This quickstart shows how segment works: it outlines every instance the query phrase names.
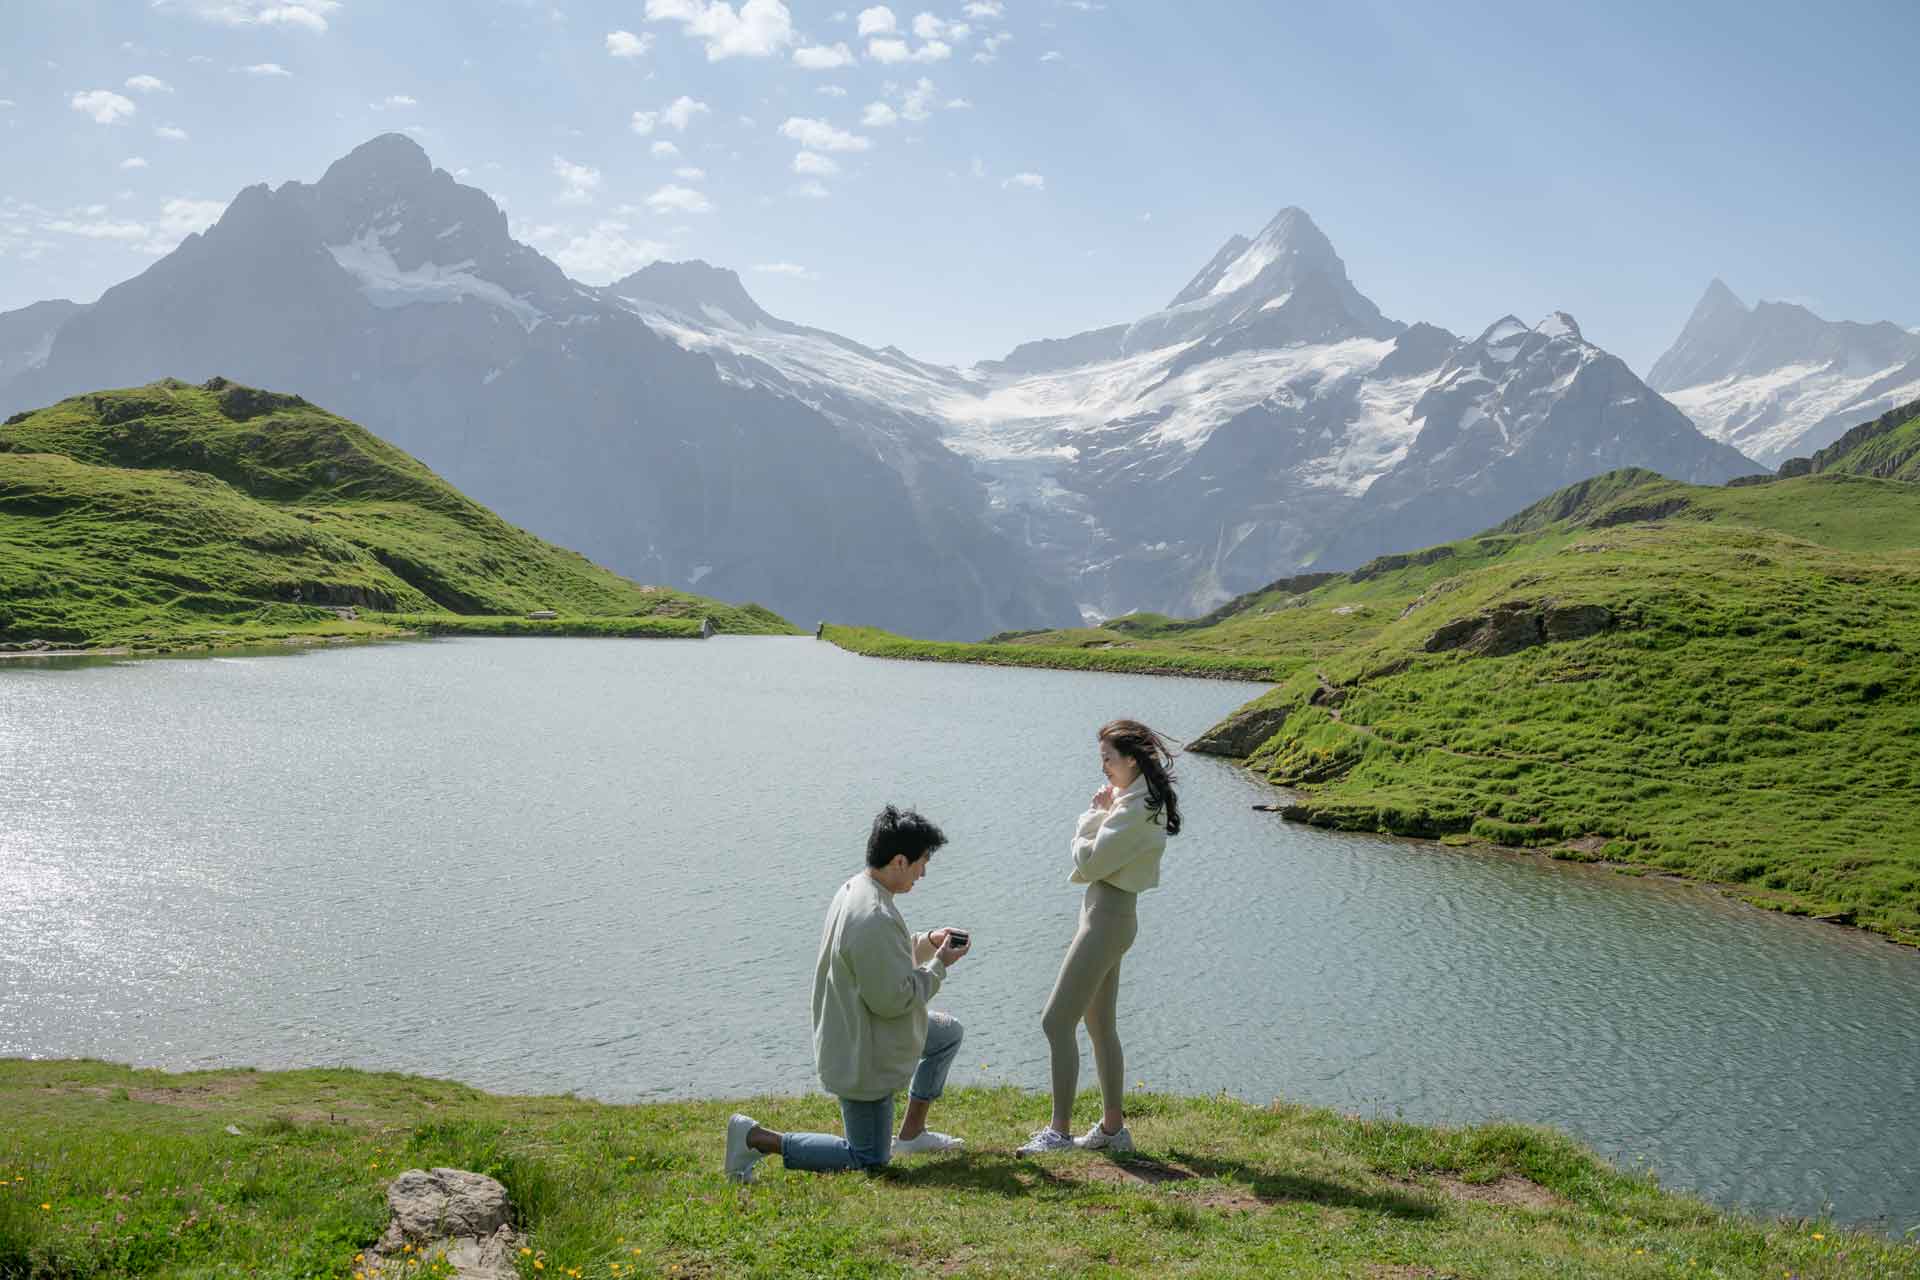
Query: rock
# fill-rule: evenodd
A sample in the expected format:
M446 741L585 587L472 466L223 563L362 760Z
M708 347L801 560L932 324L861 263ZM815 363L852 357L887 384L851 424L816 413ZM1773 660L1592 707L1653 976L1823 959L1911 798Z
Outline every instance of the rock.
M532 620L552 620L558 617L557 611L548 609L529 612L526 617Z
M1789 479L1813 474L1813 459L1808 457L1794 457L1782 462L1776 474L1781 479Z
M1541 602L1515 601L1495 605L1492 609L1449 622L1434 632L1424 646L1427 653L1462 649L1480 656L1505 656L1542 643L1582 638L1612 628L1617 620L1610 610L1598 605L1559 605L1549 599Z
M709 639L718 633L718 629L710 617L702 617L699 634L701 639Z
M1187 744L1186 751L1244 759L1281 728L1293 708L1285 705L1261 705L1257 703L1243 708Z
M402 1274L408 1265L402 1256L409 1245L416 1251L403 1257L415 1258L444 1253L458 1280L518 1280L513 1258L521 1240L511 1227L511 1209L505 1187L492 1178L455 1168L404 1171L389 1184L387 1196L392 1221L371 1252L377 1256L375 1274Z

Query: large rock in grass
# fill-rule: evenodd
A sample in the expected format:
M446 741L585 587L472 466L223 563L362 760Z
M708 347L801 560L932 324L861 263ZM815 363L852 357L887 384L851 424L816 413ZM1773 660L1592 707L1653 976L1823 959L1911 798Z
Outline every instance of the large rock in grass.
M374 1275L403 1274L410 1265L409 1259L445 1257L457 1280L519 1280L513 1257L521 1241L511 1226L511 1210L506 1188L496 1180L473 1172L447 1168L408 1170L394 1179L387 1189L391 1223L374 1250Z
M1292 705L1255 703L1241 709L1188 743L1186 749L1191 752L1237 758L1247 757L1281 728L1293 709Z
M1449 622L1434 632L1425 643L1426 652L1442 652L1460 649L1479 656L1505 656L1540 644L1582 638L1611 628L1617 620L1611 611L1600 605L1561 605L1551 600L1535 601L1512 601L1495 605L1491 609Z

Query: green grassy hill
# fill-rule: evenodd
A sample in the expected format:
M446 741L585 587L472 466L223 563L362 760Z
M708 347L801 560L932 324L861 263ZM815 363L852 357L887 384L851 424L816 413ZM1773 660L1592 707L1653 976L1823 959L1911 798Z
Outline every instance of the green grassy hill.
M1123 617L1100 628L1005 637L990 646L936 646L942 659L1061 664L1176 668L1181 662L1262 667L1279 685L1198 742L1197 748L1242 757L1273 781L1300 790L1288 816L1337 828L1496 842L1721 883L1758 904L1854 923L1920 945L1920 486L1835 472L1726 488L1689 487L1646 472L1617 472L1555 494L1480 536L1372 562L1351 573L1285 580L1195 622ZM890 642L834 631L848 646L885 654Z
M1792 461L1782 466L1782 475L1839 472L1920 483L1920 401L1896 409L1871 422L1852 429L1837 442L1808 459Z
M662 587L642 586L519 529L462 495L415 459L356 425L301 400L214 379L199 388L170 379L144 387L82 395L8 420L0 429L0 641L80 645L205 643L307 633L370 634L397 628L531 630L670 635L697 633L703 617L727 632L790 632L786 621L758 606L734 606ZM526 623L522 615L543 609L562 615L552 623ZM363 615L344 621L335 611L350 605ZM510 615L520 626L476 622Z
M1649 1174L1618 1171L1561 1134L1512 1124L1435 1128L1288 1105L1138 1093L1128 1096L1135 1155L1014 1156L1046 1099L1009 1088L949 1089L935 1115L969 1144L955 1155L902 1158L877 1176L789 1173L769 1159L750 1188L728 1185L720 1173L725 1117L738 1106L781 1128L838 1131L839 1112L826 1096L611 1105L570 1097L499 1097L444 1080L343 1070L169 1074L86 1061L0 1061L0 1276L57 1280L447 1276L437 1255L383 1262L371 1251L387 1220L385 1185L407 1168L464 1167L502 1181L527 1238L514 1260L524 1280L624 1280L628 1277L1073 1277L1308 1278L1312 1280L1607 1280L1686 1277L1899 1280L1916 1274L1920 1248L1821 1222L1758 1221L1661 1189Z

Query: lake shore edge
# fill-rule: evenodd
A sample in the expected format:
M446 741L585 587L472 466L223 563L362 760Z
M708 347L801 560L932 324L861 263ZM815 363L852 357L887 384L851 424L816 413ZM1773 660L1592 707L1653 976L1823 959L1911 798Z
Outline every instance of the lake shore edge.
M1138 1093L1128 1112L1142 1150L1121 1159L1075 1154L1034 1161L1012 1155L1044 1099L1014 1087L956 1087L939 1104L941 1124L971 1139L960 1155L906 1159L874 1178L786 1173L769 1162L754 1188L729 1187L719 1169L724 1120L737 1107L782 1128L837 1129L832 1100L819 1095L611 1104L573 1097L498 1095L440 1078L334 1068L168 1072L83 1059L0 1059L0 1260L25 1274L185 1276L218 1258L272 1275L349 1275L385 1224L384 1186L405 1168L464 1167L505 1182L528 1237L520 1275L759 1274L793 1245L810 1260L838 1259L836 1274L1018 1275L1053 1265L1066 1275L1387 1276L1556 1273L1561 1275L1908 1276L1920 1262L1920 1246L1823 1219L1760 1218L1662 1188L1650 1173L1621 1170L1560 1132L1526 1125L1423 1126L1290 1104Z

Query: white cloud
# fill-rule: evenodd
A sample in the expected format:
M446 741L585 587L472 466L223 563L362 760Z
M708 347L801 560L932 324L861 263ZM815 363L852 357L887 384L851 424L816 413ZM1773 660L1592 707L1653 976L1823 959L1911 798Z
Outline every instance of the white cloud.
M658 140L651 145L651 154L657 158L671 158L680 155L680 150L676 144L667 140Z
M172 93L173 89L166 81L148 74L142 74L131 77L125 81L125 89L142 93Z
M1055 62L1063 60L1063 54L1056 50L1052 50L1045 53L1040 57L1039 61L1043 63Z
M792 170L798 174L818 176L829 176L839 172L839 165L831 158L811 151L803 150L796 154L792 163Z
M852 65L855 60L854 54L844 42L838 42L830 46L824 45L805 46L794 50L793 63L806 70L833 70Z
M757 272L789 276L796 279L815 280L819 276L802 265L786 262L754 264L753 270Z
M847 96L847 89L837 85L823 85L816 88L816 92L823 95L838 98Z
M225 207L224 202L174 198L165 202L158 217L150 222L106 218L106 206L95 204L58 218L41 219L38 230L88 239L114 241L150 256L160 256L169 252L189 234L204 230L219 218Z
M167 252L188 235L205 230L219 220L226 207L226 202L217 200L199 200L176 198L169 200L164 204L161 217L155 229L155 236L148 249L149 252ZM151 245L163 243L166 247L155 250Z
M154 0L154 8L164 10L184 9L200 19L230 26L289 26L324 34L329 28L327 17L341 8L340 0Z
M885 103L875 101L865 108L861 122L864 127L882 127L889 126L897 122L898 116L892 107Z
M631 116L630 127L633 132L642 136L650 135L655 129L658 119L658 112L644 112L636 111Z
M401 94L389 96L380 102L369 104L371 109L378 111L393 109L408 109L418 106L417 100L408 95Z
M10 110L15 108L17 104L11 99L0 98L0 109Z
M1064 0L1067 6L1082 12L1099 12L1106 10L1106 5L1095 0Z
M123 160L118 167L123 170L144 169L148 167L148 162L144 157L134 156Z
M830 192L823 184L816 180L812 180L798 185L792 188L792 193L802 197L814 199L824 199L829 197Z
M914 19L912 27L915 35L923 40L966 40L972 29L969 24L948 22L929 12L923 12Z
M1045 180L1043 175L1031 172L1021 172L1015 174L1002 182L1003 189L1010 188L1017 188L1033 190L1042 190L1045 186Z
M669 184L661 187L646 198L646 205L656 213L679 213L688 214L708 212L713 207L700 191L677 185Z
M688 166L675 169L675 176L687 181L703 181L707 175L704 169Z
M570 233L548 225L523 228L517 233L539 246L570 276L592 285L609 284L662 257L669 247L657 241L630 237L628 223L610 219L600 221L584 233Z
M864 151L870 148L871 140L837 128L823 120L801 117L790 117L780 127L778 133L799 143L807 149L818 151Z
M999 49L1007 43L1013 40L1012 34L1004 31L983 39L983 51L973 54L973 61L980 63L990 63L996 60Z
M970 109L973 105L970 100L963 97L957 97L948 100L945 104L946 109L952 110L961 109Z
M971 176L976 179L981 179L987 176L987 171L983 160L976 155L971 161L970 170Z
M633 58L645 55L655 42L652 33L635 34L624 30L609 32L605 37L605 46L608 53L615 58Z
M556 201L565 204L582 204L591 202L602 181L602 175L600 171L589 166L572 163L556 155L553 159L553 173L562 180L563 189Z
M116 124L136 114L135 104L129 99L121 95L105 89L97 89L73 94L70 100L71 109L90 116L96 123L106 125Z
M874 6L861 11L857 20L857 36L864 38L871 35L893 33L898 29L896 19L891 9L885 6Z
M930 117L931 105L936 95L935 86L930 79L923 77L903 95L901 113L904 118L911 121L921 121Z
M791 14L783 0L744 0L737 13L727 0L647 0L645 14L647 22L679 21L686 35L704 40L707 60L716 61L735 56L764 57L793 42Z
M974 20L1003 17L1003 5L997 0L975 0L963 6L963 13Z
M942 40L930 40L916 49L910 49L908 43L902 39L888 37L869 40L868 55L881 64L894 64L908 62L932 62L944 60L951 56L952 48Z
M661 117L664 123L671 125L678 131L683 132L687 129L694 116L709 112L708 105L684 95L676 99L663 110Z
M269 62L249 65L241 69L248 75L258 78L291 77L292 73L278 63Z

